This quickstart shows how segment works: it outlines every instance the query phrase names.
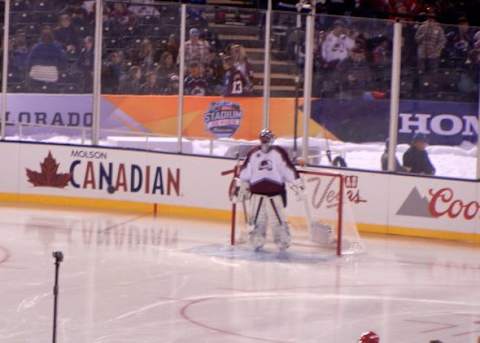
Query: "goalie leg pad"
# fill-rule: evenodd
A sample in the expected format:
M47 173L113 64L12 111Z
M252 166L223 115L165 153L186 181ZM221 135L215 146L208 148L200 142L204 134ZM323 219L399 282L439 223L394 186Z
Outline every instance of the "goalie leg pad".
M288 225L285 217L283 203L281 196L277 196L269 199L271 207L272 215L272 229L274 242L281 251L286 250L290 245L291 237Z
M253 195L251 199L252 203L252 212L253 216L252 220L253 228L249 233L249 239L250 243L255 250L261 249L264 245L266 240L266 231L267 227L268 219L265 207L265 197L260 195Z
M286 223L282 225L277 225L273 227L274 244L275 243L281 252L289 248L291 241L291 236L290 234L288 225Z

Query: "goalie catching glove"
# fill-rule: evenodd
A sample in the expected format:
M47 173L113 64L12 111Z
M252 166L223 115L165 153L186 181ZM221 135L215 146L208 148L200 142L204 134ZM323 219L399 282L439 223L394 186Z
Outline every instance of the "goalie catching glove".
M291 190L294 191L297 201L300 201L306 198L305 190L305 186L302 178L296 178L290 185Z

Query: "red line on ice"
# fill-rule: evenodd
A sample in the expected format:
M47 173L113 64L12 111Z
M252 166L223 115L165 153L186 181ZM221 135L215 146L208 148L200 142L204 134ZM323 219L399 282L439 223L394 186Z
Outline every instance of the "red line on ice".
M435 325L438 327L425 330L419 331L419 333L429 333L446 330L458 327L458 325L447 323L436 322L432 321L428 321L411 319L409 320L405 320L405 321L414 323L429 324Z
M224 329L213 327L191 318L187 313L190 306L203 302L214 299L216 298L204 298L202 299L194 300L189 302L183 306L180 310L180 314L184 319L193 324L200 327L220 333L224 334L238 337L245 338L258 341L276 343L287 343L287 341L282 341L264 338L252 336L245 335Z
M479 333L480 331L480 330L473 330L475 331L464 332L452 335L454 337L458 337L463 336L470 335L474 333Z

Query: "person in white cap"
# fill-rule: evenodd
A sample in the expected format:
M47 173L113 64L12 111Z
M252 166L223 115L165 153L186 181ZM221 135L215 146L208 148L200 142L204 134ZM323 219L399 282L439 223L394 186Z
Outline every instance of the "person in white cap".
M207 63L210 51L210 47L208 42L200 38L200 31L196 28L191 28L189 32L189 39L185 43L185 65L190 65L193 61L203 64Z

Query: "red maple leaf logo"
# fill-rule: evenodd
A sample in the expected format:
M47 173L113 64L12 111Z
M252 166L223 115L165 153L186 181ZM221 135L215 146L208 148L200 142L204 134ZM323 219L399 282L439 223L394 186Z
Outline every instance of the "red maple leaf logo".
M47 157L40 164L41 172L33 171L27 168L26 172L28 179L28 181L36 187L48 187L65 188L70 180L71 176L69 173L57 173L60 164L56 162L55 158L52 155L50 150Z

